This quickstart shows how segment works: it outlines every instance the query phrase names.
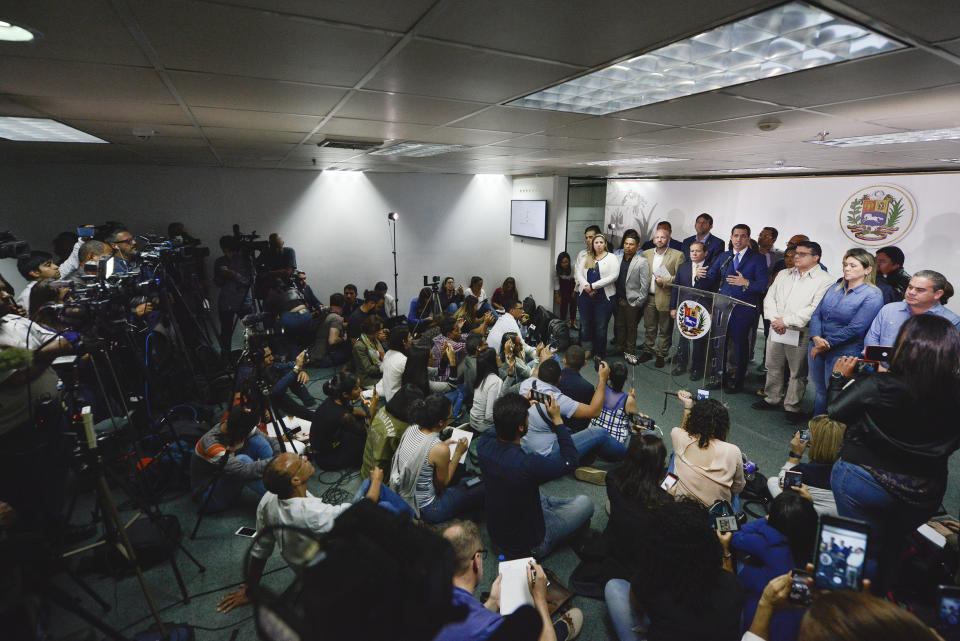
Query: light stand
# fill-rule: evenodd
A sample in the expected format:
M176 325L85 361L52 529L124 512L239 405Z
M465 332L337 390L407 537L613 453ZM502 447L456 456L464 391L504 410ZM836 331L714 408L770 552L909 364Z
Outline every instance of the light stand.
M396 224L400 215L396 212L389 212L387 216L389 226L392 222L392 249L394 273L394 288L395 304L396 308L395 313L400 316L401 305L401 301L398 290L397 248L396 237Z

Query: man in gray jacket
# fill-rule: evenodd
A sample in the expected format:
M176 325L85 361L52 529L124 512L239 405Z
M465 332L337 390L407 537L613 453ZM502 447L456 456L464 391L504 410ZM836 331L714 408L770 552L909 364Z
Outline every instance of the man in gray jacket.
M629 228L624 234L622 244L622 252L619 275L616 284L616 306L614 316L614 352L626 351L633 353L636 345L638 324L648 297L650 282L650 268L647 259L637 252L640 244L638 231Z

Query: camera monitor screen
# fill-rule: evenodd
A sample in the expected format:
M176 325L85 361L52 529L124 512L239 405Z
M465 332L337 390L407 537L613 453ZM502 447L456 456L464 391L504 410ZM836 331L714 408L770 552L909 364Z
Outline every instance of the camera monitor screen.
M821 520L820 535L818 539L816 553L815 584L821 589L860 591L866 557L869 526L863 522L835 517L824 516Z
M546 213L547 207L547 200L511 200L511 211L510 234L516 236L543 239L547 239L547 217Z

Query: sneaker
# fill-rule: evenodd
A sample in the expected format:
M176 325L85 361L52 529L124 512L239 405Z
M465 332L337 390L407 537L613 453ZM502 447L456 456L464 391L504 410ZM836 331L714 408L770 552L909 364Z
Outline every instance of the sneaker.
M583 616L582 611L578 608L572 608L567 611L558 619L554 623L554 629L557 641L569 641L576 638L581 632L583 625Z
M575 478L582 481L601 486L605 486L606 485L605 481L607 473L605 470L589 467L578 467L575 471Z

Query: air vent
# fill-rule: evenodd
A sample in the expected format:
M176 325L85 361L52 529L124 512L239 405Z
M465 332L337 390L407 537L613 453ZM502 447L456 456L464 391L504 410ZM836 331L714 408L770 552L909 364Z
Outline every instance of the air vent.
M321 148L342 149L361 151L367 151L378 148L384 143L381 141L369 141L338 139L328 139L316 144Z

